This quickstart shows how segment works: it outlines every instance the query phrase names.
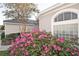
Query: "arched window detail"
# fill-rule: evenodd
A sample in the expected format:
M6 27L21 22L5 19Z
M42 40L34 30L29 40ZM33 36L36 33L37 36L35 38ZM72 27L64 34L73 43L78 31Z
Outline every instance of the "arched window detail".
M72 19L77 19L78 17L76 13L72 13Z
M64 12L60 14L55 17L55 22L68 20L77 19L78 17L78 15L76 13L72 12Z

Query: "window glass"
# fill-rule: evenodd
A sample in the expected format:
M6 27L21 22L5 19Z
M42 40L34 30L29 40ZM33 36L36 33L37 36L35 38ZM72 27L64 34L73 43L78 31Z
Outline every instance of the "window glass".
M63 14L59 14L58 17L58 21L63 21Z
M71 18L71 12L65 12L64 15L64 20L70 20Z
M55 22L57 22L57 16L55 19Z
M77 19L77 14L76 13L72 13L72 19Z
M78 37L78 24L66 24L62 25L54 25L54 32L56 36L61 37L69 38Z
M76 13L70 12L65 12L63 13L62 13L57 16L56 17L54 21L56 22L61 21L69 20L73 19L77 19L78 17Z

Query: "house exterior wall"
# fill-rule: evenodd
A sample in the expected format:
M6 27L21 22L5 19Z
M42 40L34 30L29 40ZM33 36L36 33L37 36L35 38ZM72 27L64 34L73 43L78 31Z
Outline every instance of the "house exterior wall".
M54 22L53 24L54 20L54 17L60 13L62 12L69 11L73 12L73 11L77 13L79 18L79 7L78 9L79 5L79 4L73 4L75 5L71 4L71 5L64 4L60 6L59 6L54 9L52 9L49 11L39 15L38 17L39 19L39 28L40 30L44 30L48 32L52 32L53 35L53 26ZM44 12L43 10L41 13ZM71 21L70 20L70 22L71 22Z
M48 32L52 31L51 30L51 20L50 20L52 16L52 14L48 14L48 15L43 16L39 18L39 28L40 30L44 30Z
M51 27L52 29L51 24L52 20L53 22L52 16L53 18L54 14L60 10L63 10L61 9L65 7L62 7L66 5L67 4L64 4L60 6L54 9L57 9L55 10L51 10L47 12L42 14L39 16L38 15L39 23L39 28L40 30L44 30L48 32L51 32L52 31ZM41 13L44 12L43 10Z
M36 28L38 29L38 25L27 25L29 26L25 26L27 27L27 31L29 32Z
M79 36L79 7L78 9L79 5L79 4L70 4L66 5L68 4L64 4L62 5L57 7L46 12L44 10L44 13L40 13L39 18L39 28L40 30L44 30L48 32L50 31L52 34L53 36L54 34L54 25L60 25L73 24L78 24L78 38ZM59 14L63 12L73 12L77 13L78 17L77 19L64 21L58 22L54 22L55 17ZM43 12L43 11L42 10L42 12ZM47 27L47 25L48 25L48 26ZM79 43L79 40L78 41Z
M5 25L5 33L6 35L12 33L16 33L20 32L19 27L18 25L6 24Z
M19 33L20 31L19 24L5 24L5 35L13 33ZM26 26L27 28L27 32L29 32L33 30L31 29L38 28L38 25L30 25Z

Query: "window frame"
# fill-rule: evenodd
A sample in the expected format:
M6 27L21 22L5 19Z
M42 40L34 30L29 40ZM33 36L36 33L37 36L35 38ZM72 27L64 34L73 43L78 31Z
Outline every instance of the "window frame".
M78 14L74 12L71 12L67 11L69 12L64 12L59 14L54 18L54 22L65 21L67 20L78 19ZM69 15L70 18L69 19L65 19L66 16L67 18L66 13L69 13L70 17ZM62 20L60 20L61 17ZM59 18L59 19L58 20L58 18Z

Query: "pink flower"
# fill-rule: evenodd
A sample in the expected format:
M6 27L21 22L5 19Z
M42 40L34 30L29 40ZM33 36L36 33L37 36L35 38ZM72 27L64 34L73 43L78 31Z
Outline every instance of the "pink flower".
M55 45L52 46L54 49L55 50L61 51L63 49L61 47L57 45Z
M56 45L51 46L55 49L53 50L57 50L57 45Z
M45 49L46 48L47 50L47 46L45 45L43 45L42 48Z
M28 46L30 46L30 43L27 43Z
M25 44L26 48L28 45L26 42Z
M45 31L41 31L40 33L46 35L46 32Z
M20 40L19 41L19 37L15 39L16 44L19 44Z
M37 38L42 39L47 37L47 35L42 34Z
M48 53L50 51L49 47L46 51L45 49L45 53Z
M41 34L39 37L39 39L42 39L43 38Z
M75 53L73 52L71 52L71 54L73 57Z
M32 36L32 33L21 33L20 36L22 37L26 36L24 37L28 37Z
M30 36L30 37L27 38L30 39L32 42L34 39L34 38Z
M13 48L12 51L15 51L17 49Z
M27 37L31 37L33 35L30 33L24 33L26 34L22 34Z
M26 49L26 51L24 51L24 55L27 56L29 55L29 53Z
M23 44L20 44L20 47L23 47Z
M57 50L60 51L63 49L59 46L57 46Z
M27 41L28 44L31 44L31 41Z
M22 38L18 41L23 42L27 41L26 40L26 38Z
M17 44L15 47L16 48L18 48Z
M20 49L23 51L26 49L24 47Z
M74 51L78 51L78 48L74 48Z
M20 37L23 37L25 33L20 33Z
M42 47L46 54L47 53L48 53L50 49L49 50L48 46L44 45Z
M70 51L70 48L66 48L66 51Z
M64 38L62 37L63 38L58 38L57 41L63 43L64 43Z
M79 55L79 50L77 53L78 57Z
M19 41L19 37L15 39L15 41Z
M32 28L32 33L36 33L40 31L39 30L38 28L34 28L33 30Z
M34 49L36 46L36 44L33 44Z

